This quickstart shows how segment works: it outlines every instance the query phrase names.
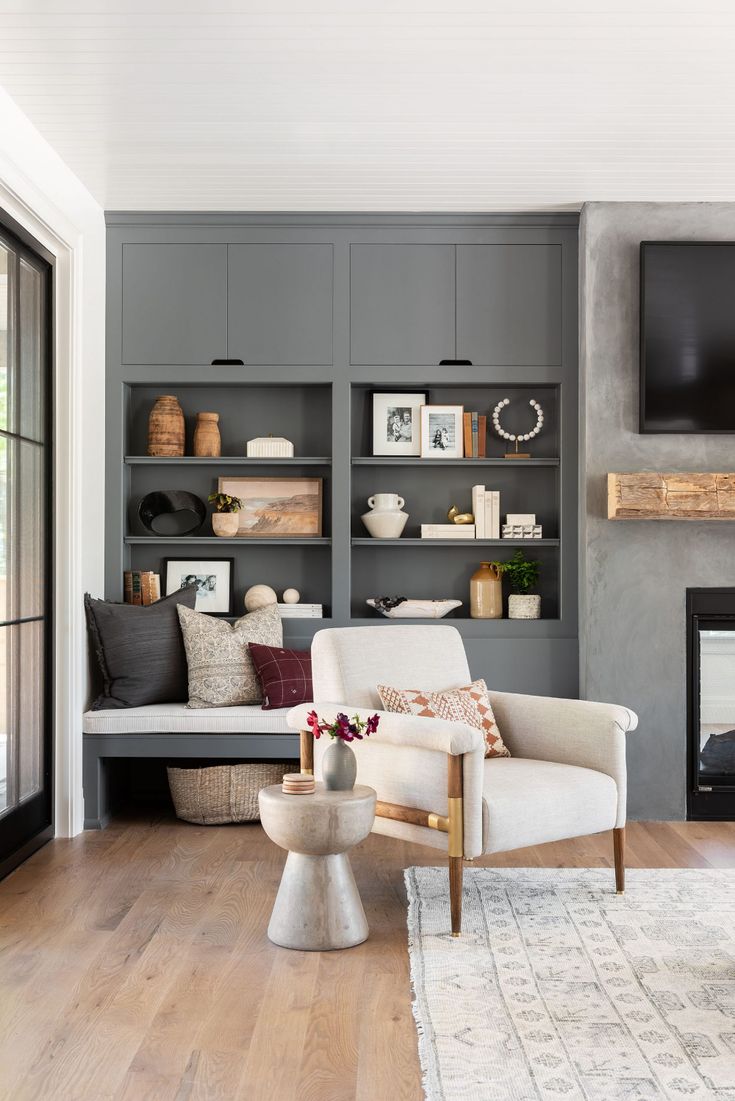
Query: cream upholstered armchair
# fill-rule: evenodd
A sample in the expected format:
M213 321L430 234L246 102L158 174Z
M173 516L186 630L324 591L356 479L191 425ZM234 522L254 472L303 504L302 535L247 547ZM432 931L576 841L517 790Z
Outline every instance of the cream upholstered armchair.
M624 832L626 813L625 733L636 728L637 716L625 707L582 701L493 692L489 693L500 733L512 757L486 759L483 732L464 723L379 711L378 683L406 689L441 691L468 685L472 681L460 633L450 625L413 626L397 625L323 630L314 635L312 650L315 706L320 718L331 718L338 711L367 716L377 710L381 718L378 732L357 746L358 781L376 788L378 799L374 832L433 846L448 853L452 934L460 934L463 859L608 830L613 830L616 889L624 889ZM312 705L302 705L289 712L288 725L301 731L302 769L321 775L320 763L327 739L313 740L305 719Z

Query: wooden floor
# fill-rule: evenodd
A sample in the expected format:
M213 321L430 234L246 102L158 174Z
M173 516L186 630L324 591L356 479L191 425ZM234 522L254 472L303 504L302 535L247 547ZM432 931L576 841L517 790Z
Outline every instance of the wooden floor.
M372 836L354 852L353 863L371 928L370 940L358 948L330 954L297 953L275 948L266 940L266 927L284 856L256 825L208 828L138 817L118 821L105 831L49 844L0 885L0 1098L15 1101L350 1101L418 1101L422 1096L409 984L403 868L413 863L438 863L433 851ZM647 823L628 826L627 864L632 867L735 867L735 823ZM601 836L519 851L477 864L533 866L611 866L612 838Z

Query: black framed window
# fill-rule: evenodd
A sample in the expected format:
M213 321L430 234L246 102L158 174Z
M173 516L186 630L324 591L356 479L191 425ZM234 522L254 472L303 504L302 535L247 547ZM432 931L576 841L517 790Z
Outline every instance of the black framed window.
M3 225L0 218L0 869L50 827L52 814L51 615L52 605L50 533L52 451L51 422L51 267L45 258Z

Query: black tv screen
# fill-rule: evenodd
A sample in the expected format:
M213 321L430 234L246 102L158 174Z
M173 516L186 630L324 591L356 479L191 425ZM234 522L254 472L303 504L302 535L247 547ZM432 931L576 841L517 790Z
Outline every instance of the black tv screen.
M692 242L645 242L641 243L640 392L640 432L711 433L722 432L735 433L735 242L710 243Z

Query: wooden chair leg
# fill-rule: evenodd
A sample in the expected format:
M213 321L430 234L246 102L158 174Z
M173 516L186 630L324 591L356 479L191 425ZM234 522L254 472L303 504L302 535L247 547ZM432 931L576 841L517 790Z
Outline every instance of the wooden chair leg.
M449 878L451 921L452 937L459 937L461 933L462 909L463 863L463 858L449 856Z
M614 856L615 868L615 876L616 890L617 894L623 894L625 887L625 827L613 829Z
M463 836L464 813L463 802L463 756L450 756L448 758L448 813L449 823L448 840L451 929L452 937L459 937L461 932L464 841Z

